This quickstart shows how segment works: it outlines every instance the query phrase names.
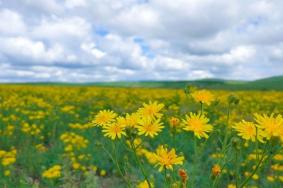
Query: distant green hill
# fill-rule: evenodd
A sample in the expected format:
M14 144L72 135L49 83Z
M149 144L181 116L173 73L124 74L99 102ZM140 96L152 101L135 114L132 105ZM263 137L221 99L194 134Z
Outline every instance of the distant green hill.
M23 83L21 84L38 85L46 85L51 86L49 85L60 86L91 86L114 87L124 87L147 88L184 88L188 85L196 86L202 88L214 89L237 90L283 90L283 76L276 76L274 77L266 78L253 81L243 81L231 80L211 79L207 79L187 81L139 81L131 82L133 81L123 82L106 82L84 83L57 83L53 82L31 83Z
M268 90L283 90L283 76L275 76L277 77L272 77L258 80L246 83L246 85L245 87L253 89Z
M191 85L203 88L216 89L239 90L283 90L283 76L275 76L277 77L273 77L252 81L242 81L230 80L212 79L208 79L189 81L151 81L129 82L119 82L93 83L92 85L100 86L123 87L135 87L158 88L183 88L188 85Z

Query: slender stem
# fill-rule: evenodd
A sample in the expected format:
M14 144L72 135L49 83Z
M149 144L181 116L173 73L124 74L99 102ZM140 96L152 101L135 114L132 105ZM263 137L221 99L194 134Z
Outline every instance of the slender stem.
M134 145L132 141L131 140L130 144L134 154L136 162L137 162L140 169L144 177L148 184L149 188L152 188L151 184L149 180L148 176L145 171L139 158L137 155L136 151L136 147Z
M229 126L230 120L230 112L231 114L230 108L230 104L228 104L227 112L227 116L226 125L224 131L225 134L223 143L222 152L224 148L225 150L225 148L227 144L228 139L228 135L227 132L228 134L227 130Z
M239 153L237 149L236 150L236 157L235 155L236 158L236 162L235 160L236 164L236 188L238 188L239 184L239 166L240 168L239 161Z
M196 136L193 137L194 143L193 147L194 153L193 161L194 163L194 172L195 172L193 177L192 180L192 187L196 187L194 186L198 183L197 182L196 178L198 174L197 175L198 165L198 160L199 158L198 153L197 140Z
M222 165L220 166L224 166L226 162L225 152L226 154L228 147L229 149L230 144L228 144L228 138L229 134L228 133L228 129L230 121L230 114L231 112L230 107L231 107L229 102L228 104L227 111L227 115L226 124L223 131L225 135L224 137L224 141L222 143L221 150L221 154L222 154L224 158L221 162L222 162ZM217 186L219 179L221 179L222 175L221 173L220 175L215 178L213 182L213 187ZM218 161L219 164L220 160L220 158Z
M102 148L105 152L110 158L112 161L116 166L120 175L125 183L126 183L128 188L132 187L131 186L128 180L127 180L122 172L122 171L118 162L117 159L115 146L113 144L113 141L112 144L112 148L115 150L114 151L114 158L112 155L104 146L102 143ZM114 146L115 147L114 148L113 147Z
M258 136L258 129L256 126L256 159L258 163L259 157L259 149Z
M203 104L204 103L200 102L201 108L201 116L203 113Z
M258 162L257 166L256 167L253 171L243 182L240 186L240 188L243 188L249 181L254 175L258 170L259 168L263 163L265 159L265 155L269 145L269 141L268 143L266 143L264 150L262 153L262 155L259 161ZM269 155L268 158L272 157L274 155Z
M164 171L164 176L167 188L168 187L170 187L170 182L168 182L167 175L167 170L165 166Z
M254 175L257 171L260 166L264 160L264 156L266 155L263 154L256 167L252 173L248 176L240 186L240 188L243 188L249 181Z

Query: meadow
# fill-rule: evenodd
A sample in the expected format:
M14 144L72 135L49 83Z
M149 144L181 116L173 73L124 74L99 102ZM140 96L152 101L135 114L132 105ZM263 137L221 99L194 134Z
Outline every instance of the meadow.
M183 188L187 187L192 188L220 187L229 188L283 187L283 95L283 91L223 90L208 90L191 87L180 89L129 88L80 86L0 85L0 187L58 187L107 188L116 187L161 188L166 187Z

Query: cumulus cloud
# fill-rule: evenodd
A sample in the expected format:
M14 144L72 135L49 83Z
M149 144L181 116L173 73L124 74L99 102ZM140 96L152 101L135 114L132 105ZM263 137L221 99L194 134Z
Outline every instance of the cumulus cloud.
M178 80L208 78L251 79L283 74L283 21L283 14L280 8L283 4L281 0L233 0L229 1L223 0L216 1L212 0L148 0L96 0L92 1L82 0L51 0L47 1L39 0L2 0L0 6L0 78L1 82L42 81L87 82L100 81L131 80Z
M5 9L5 8L0 10L0 31L1 35L14 35L24 33L26 32L26 26L22 18L18 13L8 9Z

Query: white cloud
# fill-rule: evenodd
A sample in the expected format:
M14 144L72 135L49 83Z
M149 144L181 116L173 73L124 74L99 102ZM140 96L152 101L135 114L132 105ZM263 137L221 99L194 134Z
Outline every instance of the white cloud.
M27 31L26 26L23 20L22 19L21 15L20 15L16 12L12 11L8 9L3 9L1 10L0 11L0 31L1 35L10 35L23 34Z
M61 46L60 45L56 45L51 48L47 49L43 42L39 41L32 41L27 38L21 37L11 37L7 38L0 38L0 52L8 56L10 56L14 58L14 60L20 61L24 61L24 63L31 62L38 62L36 63L45 62L53 62L62 59L63 54L64 52Z
M95 49L95 44L93 43L83 43L81 46L82 49L88 53L92 54L95 58L99 59L105 56L106 54L106 53L96 48Z
M39 38L44 38L56 40L64 39L69 37L70 38L82 38L89 35L91 27L89 23L82 18L81 17L77 17L59 18L55 16L51 17L53 18L50 18L41 20L41 23L33 28L32 35Z
M229 1L225 0L153 0L149 1L129 0L97 0L93 1L79 0L50 1L36 0L22 0L18 1L2 1L0 9L0 66L1 70L0 81L19 81L23 80L32 81L74 81L78 82L89 81L118 80L189 79L216 77L234 79L252 79L280 74L283 74L282 52L283 46L283 13L281 9L283 1L279 0L233 0Z
M71 8L81 7L85 7L87 4L85 0L65 0L65 6L68 8L73 9Z
M220 59L221 60L226 63L249 63L250 60L256 55L256 51L254 47L250 46L237 46L237 47L233 49L228 53L221 56Z

